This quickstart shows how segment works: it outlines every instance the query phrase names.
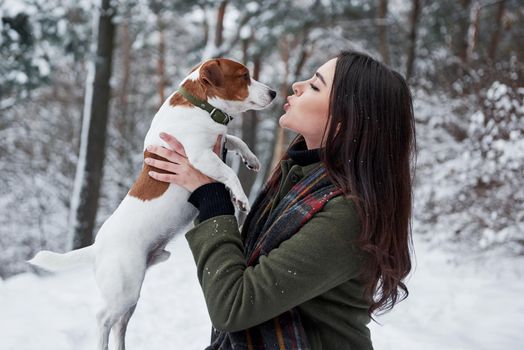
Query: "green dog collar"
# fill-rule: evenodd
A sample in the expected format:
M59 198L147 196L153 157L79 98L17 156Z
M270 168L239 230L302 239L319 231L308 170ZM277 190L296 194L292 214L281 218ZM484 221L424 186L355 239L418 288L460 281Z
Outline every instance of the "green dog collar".
M184 87L179 87L178 92L180 93L191 103L195 106L200 108L210 113L211 118L216 122L221 124L226 125L233 119L233 117L213 106L206 101L200 99L190 94Z

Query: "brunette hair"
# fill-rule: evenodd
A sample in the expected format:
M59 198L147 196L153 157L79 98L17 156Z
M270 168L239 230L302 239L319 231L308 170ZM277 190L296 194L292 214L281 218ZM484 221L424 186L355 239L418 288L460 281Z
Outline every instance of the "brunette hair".
M351 198L355 203L361 223L361 232L357 244L368 256L362 272L365 283L365 293L371 304L368 310L370 318L375 311L390 311L397 302L405 299L409 293L403 281L411 270L412 238L411 234L412 192L417 150L416 145L414 117L411 92L404 78L397 72L365 54L358 52L342 51L337 57L334 79L330 95L329 118L321 142L326 145L320 151L320 157L332 182L342 190L346 198ZM281 174L278 164L267 184L271 189L270 194L278 187ZM299 134L290 144L288 150L305 139ZM286 151L281 159L289 159Z

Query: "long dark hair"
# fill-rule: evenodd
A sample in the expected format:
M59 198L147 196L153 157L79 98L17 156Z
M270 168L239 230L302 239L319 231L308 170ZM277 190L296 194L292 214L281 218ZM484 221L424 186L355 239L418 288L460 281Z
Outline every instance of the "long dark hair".
M369 257L362 271L365 283L365 294L371 302L368 312L371 318L374 311L390 311L396 303L406 298L409 293L403 281L411 270L412 235L411 217L412 211L412 185L416 160L415 125L411 93L402 75L367 55L359 52L342 51L337 57L334 79L330 97L329 118L322 138L321 159L332 182L341 188L346 198L351 198L356 205L362 228L359 239L356 243ZM278 165L266 185L273 189L278 188L281 171ZM299 134L290 144L289 148L305 140ZM287 151L281 159L288 159Z

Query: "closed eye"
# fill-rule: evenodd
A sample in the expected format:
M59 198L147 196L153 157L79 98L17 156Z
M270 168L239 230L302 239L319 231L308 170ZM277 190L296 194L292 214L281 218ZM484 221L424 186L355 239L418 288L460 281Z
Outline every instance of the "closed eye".
M319 89L315 86L312 84L310 84L311 88L316 91L319 91Z

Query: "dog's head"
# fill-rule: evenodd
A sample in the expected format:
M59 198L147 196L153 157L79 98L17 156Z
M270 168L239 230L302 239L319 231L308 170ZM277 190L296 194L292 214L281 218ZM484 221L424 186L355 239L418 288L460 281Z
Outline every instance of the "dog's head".
M180 85L197 97L206 100L211 104L229 114L235 114L249 110L258 110L266 108L273 100L276 96L276 92L267 86L251 78L249 71L245 66L235 61L223 58L218 58L205 61L194 68L191 73Z

